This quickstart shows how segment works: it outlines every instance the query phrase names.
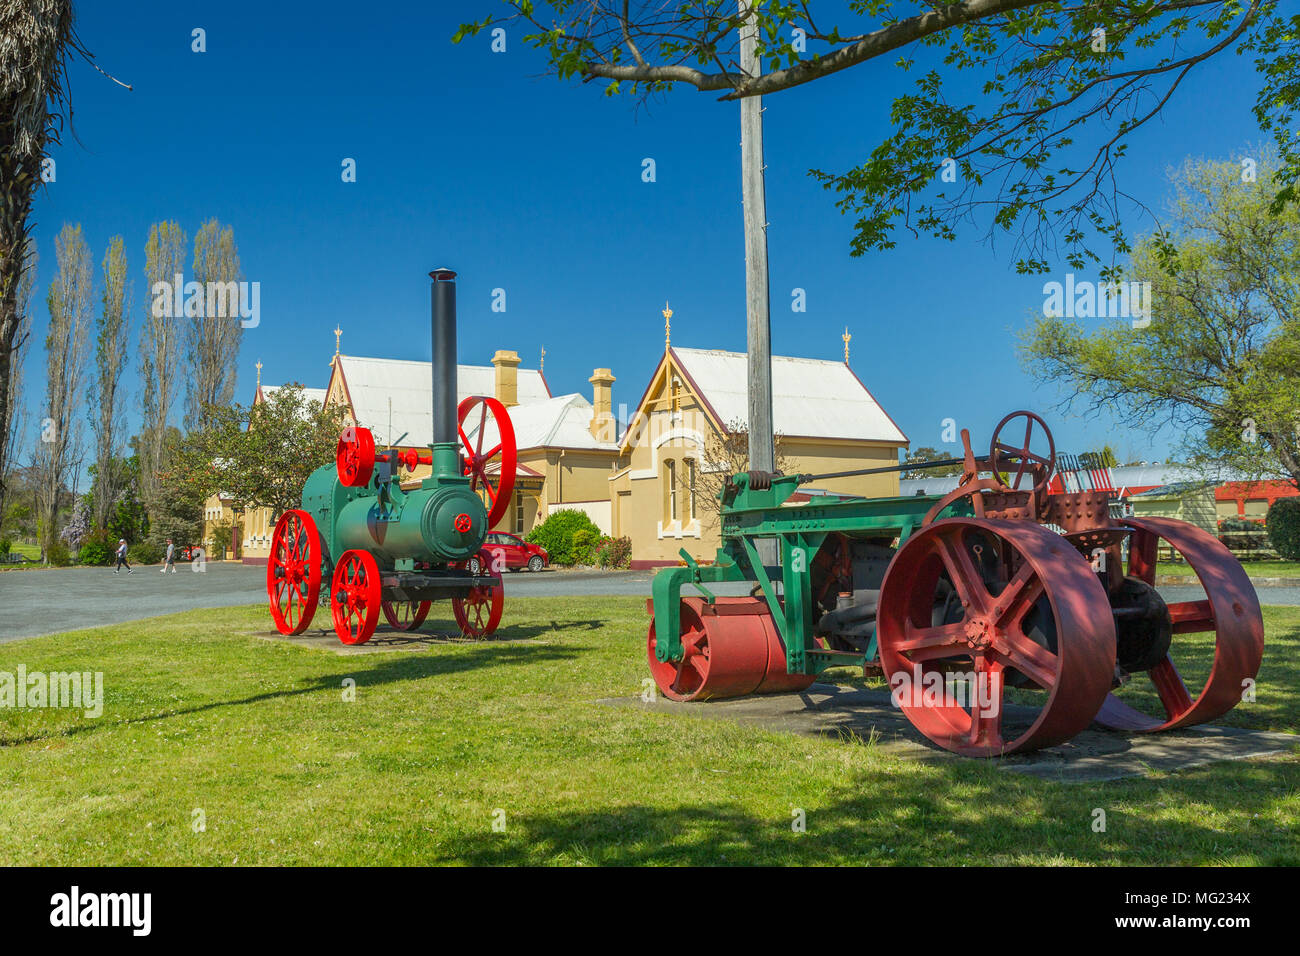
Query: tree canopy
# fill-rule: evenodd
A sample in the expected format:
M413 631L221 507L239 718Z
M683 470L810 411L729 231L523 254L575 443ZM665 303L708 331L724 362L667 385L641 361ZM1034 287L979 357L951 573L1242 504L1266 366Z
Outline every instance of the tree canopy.
M1194 67L1230 52L1252 55L1260 79L1255 112L1263 128L1274 132L1281 158L1272 198L1279 204L1293 199L1300 149L1292 130L1300 89L1300 58L1295 51L1300 14L1284 15L1275 0L1085 0L1079 4L1020 0L850 0L842 21L830 22L808 2L756 0L744 16L736 0L686 0L669 4L603 0L505 0L510 13L460 25L455 41L503 23L520 23L528 31L523 40L544 53L552 74L606 83L607 92L646 96L681 83L728 100L782 92L887 57L915 78L913 90L894 99L888 116L893 126L862 163L846 171L811 170L811 174L837 197L837 208L856 219L851 254L895 247L899 230L952 240L962 220L984 221L988 236L1011 238L1019 272L1046 272L1060 255L1076 268L1095 261L1108 279L1115 271L1113 257L1131 251L1120 213L1139 201L1123 191L1116 171L1132 133L1158 116ZM763 73L751 76L738 68L738 31L747 17L756 26Z
M334 460L338 437L344 425L345 411L338 407L323 408L319 401L306 399L301 385L289 385L273 390L265 400L246 408L236 403L230 406L206 406L201 426L185 436L168 468L159 475L162 484L178 483L204 498L219 492L230 496L237 511L266 506L274 518L299 504L304 483L313 470Z
M1266 182L1277 161L1268 159L1251 182L1237 162L1190 161L1176 174L1168 235L1148 238L1137 245L1129 269L1130 277L1151 283L1152 312L1148 326L1118 318L1091 328L1080 320L1048 315L1033 320L1023 336L1021 350L1024 367L1040 380L1059 382L1067 391L1063 404L1110 412L1126 424L1147 429L1170 423L1190 436L1183 451L1207 469L1230 467L1260 478L1280 478L1300 485L1300 227L1300 215L1293 204L1273 213L1274 190Z

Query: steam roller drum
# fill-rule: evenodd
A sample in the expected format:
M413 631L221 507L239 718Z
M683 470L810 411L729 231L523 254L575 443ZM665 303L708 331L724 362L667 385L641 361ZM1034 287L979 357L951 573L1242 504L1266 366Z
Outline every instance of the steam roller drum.
M787 673L785 651L766 601L751 597L719 597L712 606L700 597L682 597L680 604L681 637L685 656L679 661L660 662L656 657L656 633L652 615L648 639L648 657L651 673L662 693L673 700L684 701L730 698L751 694L805 690L814 681L812 676Z

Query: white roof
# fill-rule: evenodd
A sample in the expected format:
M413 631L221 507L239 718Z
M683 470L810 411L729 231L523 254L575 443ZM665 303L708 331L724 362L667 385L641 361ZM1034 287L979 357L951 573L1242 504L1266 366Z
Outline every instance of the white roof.
M372 429L377 442L384 443L399 439L404 446L429 445L432 441L432 366L431 362L369 358L341 355L338 359L357 422ZM457 375L457 402L471 395L493 396L495 392L495 367L459 365ZM551 397L540 371L518 368L517 373L518 401L523 405L548 401ZM391 398L391 434L389 402Z
M301 390L304 402L315 400L323 406L327 395L327 389L321 388L311 388L301 387ZM268 399L276 392L286 386L260 386L264 399Z
M909 441L844 362L772 356L773 428L780 435L905 443ZM673 354L725 426L735 422L747 423L747 357L744 353L672 347Z
M589 428L594 412L591 403L580 394L574 393L555 397L542 402L512 407L508 411L515 434L516 446L519 450L543 447L614 451L618 447L616 441L600 442L592 435ZM490 417L485 428L482 447L486 450L497 444L497 431ZM475 444L479 419L472 416L465 423L466 436Z

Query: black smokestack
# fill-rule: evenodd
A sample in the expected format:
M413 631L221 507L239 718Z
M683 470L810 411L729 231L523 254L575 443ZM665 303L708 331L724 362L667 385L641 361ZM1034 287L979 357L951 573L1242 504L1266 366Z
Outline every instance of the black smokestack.
M431 332L432 336L432 367L433 383L432 398L433 444L458 443L457 399L456 296L455 271L443 268L433 270L429 275L433 281L431 290L432 304Z

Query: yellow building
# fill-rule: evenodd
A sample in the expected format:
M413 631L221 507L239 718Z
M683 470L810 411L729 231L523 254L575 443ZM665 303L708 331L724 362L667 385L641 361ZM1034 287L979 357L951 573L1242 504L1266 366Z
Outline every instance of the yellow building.
M633 567L644 568L679 563L682 548L698 560L711 560L721 543L714 495L719 482L736 463L712 460L722 442L747 428L747 358L742 352L666 347L633 413L621 424L613 415L613 374L607 367L593 370L590 397L575 393L553 395L540 369L523 369L517 352L497 350L490 366L458 366L458 400L473 395L493 395L508 408L516 438L517 462L513 505L494 529L525 534L557 509L582 509L604 533L631 539ZM908 440L849 367L847 349L844 362L776 356L772 361L774 425L785 469L813 474L894 465ZM343 355L336 346L326 389L306 390L309 397L346 410L346 422L371 428L377 444L424 450L432 440L432 369L428 362ZM817 481L807 490L885 496L899 493L899 477L895 473ZM273 527L267 508L241 516L243 528L240 557L247 563L265 563ZM215 495L206 505L205 540L211 524L232 520L229 504ZM428 474L424 465L403 482L415 484ZM264 401L275 389L259 385L254 402ZM476 442L475 424L466 421L468 437ZM485 434L483 448L495 444L496 434Z
M525 534L559 507L578 508L588 513L605 534L610 532L610 511L607 484L618 455L610 403L614 378L609 369L596 369L590 381L599 409L579 393L553 396L541 370L520 368L521 360L515 351L498 350L489 366L458 365L458 401L473 395L493 396L509 409L518 451L513 505L495 529ZM427 362L346 355L336 351L327 388L303 390L326 407L343 407L347 423L370 427L377 445L426 450L432 439L432 366ZM240 555L244 563L260 564L266 561L274 528L269 509L255 509L242 516L244 529ZM429 466L421 466L403 482L412 486L428 475ZM259 384L253 402L264 401L276 388ZM205 515L218 513L218 495L205 504ZM211 531L205 521L205 538Z
M621 462L609 481L613 534L631 539L633 568L678 564L683 547L695 559L712 560L721 541L715 506L705 499L705 476L731 472L733 463L710 461L709 450L717 450L724 435L747 428L747 357L744 353L671 347L665 351L619 443ZM773 422L785 470L813 474L895 465L908 440L845 362L774 356L772 360ZM898 473L815 481L809 490L881 496L898 495Z

